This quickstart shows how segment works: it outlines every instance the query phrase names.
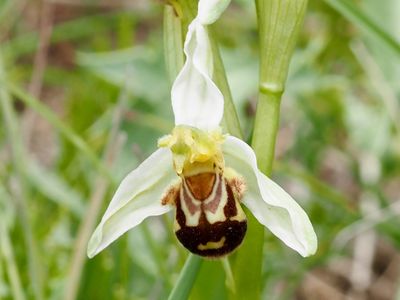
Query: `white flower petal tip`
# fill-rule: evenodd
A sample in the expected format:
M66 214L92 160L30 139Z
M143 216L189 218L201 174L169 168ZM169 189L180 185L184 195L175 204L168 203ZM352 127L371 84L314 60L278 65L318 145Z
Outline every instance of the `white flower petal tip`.
M182 69L178 75L172 87L171 93L172 105L175 117L175 124L192 126L204 130L210 130L218 127L223 117L224 101L222 93L212 80L213 72L213 58L211 46L207 30L205 26L216 21L229 4L231 0L200 0L198 6L198 15L189 26L184 45L184 52L186 56L186 61Z
M209 130L218 127L221 121L223 115L224 99L221 92L212 80L213 66L213 60L210 43L206 29L195 19L189 27L184 47L184 51L186 55L186 62L173 84L171 92L172 105L175 117L175 124L192 126L204 130Z
M256 157L251 147L241 140L228 135L223 146L223 151L226 165L236 170L246 179L247 189L242 201L248 207L259 222L265 226L288 246L296 251L304 257L312 255L317 251L317 237L308 216L296 201L278 185L258 170L257 166Z
M207 24L211 24L215 22L225 10L229 4L231 0L202 0L204 1L199 1L198 8L198 17L201 23L206 25Z
M121 183L111 201L100 223L93 234L88 244L87 255L91 258L101 251L128 230L138 225L147 217L160 215L166 213L173 208L169 205L162 205L161 200L168 188L174 184L178 178L172 166L172 156L170 150L161 148L156 151L133 171L127 175Z

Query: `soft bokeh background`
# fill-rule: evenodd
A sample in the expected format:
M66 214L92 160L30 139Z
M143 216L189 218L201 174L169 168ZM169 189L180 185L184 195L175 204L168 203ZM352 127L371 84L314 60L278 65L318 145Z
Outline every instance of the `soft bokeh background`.
M164 66L162 24L163 2L139 0L96 1L60 0L43 1L0 0L0 39L3 63L0 78L1 121L0 136L0 299L166 299L177 278L187 253L177 242L172 231L172 215L148 220L90 261L85 256L87 238L102 214L120 179L156 148L157 139L174 126L169 95L170 82ZM385 33L400 41L400 0L323 1L310 0L308 12L291 67L281 111L281 121L273 177L293 195L309 214L319 238L319 250L315 256L303 259L267 232L264 249L263 299L368 299L381 300L400 299L400 109L400 47L385 40ZM255 109L258 77L257 26L253 1L235 1L214 27L218 38L229 81L246 136L250 136ZM225 272L220 261L204 262L190 299L226 299ZM332 8L344 2L352 5L339 12ZM14 99L12 107L6 105L9 95Z

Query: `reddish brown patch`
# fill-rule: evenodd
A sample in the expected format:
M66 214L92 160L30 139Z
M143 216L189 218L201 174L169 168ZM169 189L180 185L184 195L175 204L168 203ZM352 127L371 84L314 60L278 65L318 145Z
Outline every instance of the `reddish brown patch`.
M188 209L191 215L193 215L198 211L200 210L200 207L195 205L195 203L193 203L193 199L189 196L187 189L185 185L182 185L183 193L183 201L185 202Z
M204 203L203 208L204 211L210 211L213 213L215 213L217 209L220 204L222 195L222 188L223 182L222 184L222 179L220 176L219 181L219 183L213 200L211 200L208 204Z
M162 198L161 200L161 204L164 205L168 205L166 204L172 205L176 205L176 200L177 200L179 195L179 191L181 187L181 185L177 185L170 187Z
M216 178L215 173L207 172L209 173L203 173L185 178L185 180L193 196L198 200L204 200L209 197L212 191Z

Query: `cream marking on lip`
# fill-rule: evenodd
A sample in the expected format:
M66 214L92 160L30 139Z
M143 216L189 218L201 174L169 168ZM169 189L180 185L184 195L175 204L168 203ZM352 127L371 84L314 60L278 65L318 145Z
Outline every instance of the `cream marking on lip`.
M194 227L199 225L199 223L201 212L201 202L193 197L188 190L188 188L184 181L180 192L180 197L181 207L184 214L186 218L186 226L189 226Z
M222 189L221 180L220 176L217 176L217 180L215 182L212 193L211 194L203 203L203 207L204 211L209 211L213 213L215 213L218 208L219 207L222 194Z
M223 179L222 175L218 175L218 185L216 185L210 198L205 201L205 206L206 206L204 210L206 217L210 224L213 224L217 222L222 222L226 220L226 215L225 217L224 209L228 201L228 197L225 184L225 180ZM209 206L213 208L212 210L208 209ZM210 204L213 203L213 205Z
M235 201L236 212L237 212L235 216L231 216L229 219L229 220L234 221L241 221L246 220L246 216L240 204L239 199L238 201L235 197L234 201Z
M225 243L226 238L224 237L222 237L219 241L215 242L207 242L207 245L201 244L198 245L198 249L202 251L207 250L214 249L218 249L223 247Z
M174 230L175 232L181 229L181 227L176 219L174 221Z

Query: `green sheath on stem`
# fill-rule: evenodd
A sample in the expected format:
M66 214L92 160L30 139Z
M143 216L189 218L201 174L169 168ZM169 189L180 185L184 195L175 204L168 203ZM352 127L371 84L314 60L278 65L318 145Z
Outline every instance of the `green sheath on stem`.
M252 147L256 153L259 169L268 176L271 174L274 156L274 152L279 123L280 104L287 76L289 64L302 23L307 5L307 0L256 0L256 5L259 29L260 51L260 71L259 94L252 141ZM233 299L260 299L261 294L262 255L264 228L253 217L248 214L248 225L249 231L245 240L237 255L234 267L234 275L237 289Z
M290 60L294 49L298 34L302 24L307 4L307 0L283 0L279 1L267 0L257 0L256 3L259 26L260 52L260 70L259 97L253 134L252 146L257 155L259 168L267 175L271 173L277 129L279 124L279 113L281 97L283 93L288 71Z
M164 12L163 30L164 34L164 51L166 67L168 73L168 77L172 85L173 81L177 76L184 63L183 47L182 36L182 31L181 22L173 6L165 5Z

